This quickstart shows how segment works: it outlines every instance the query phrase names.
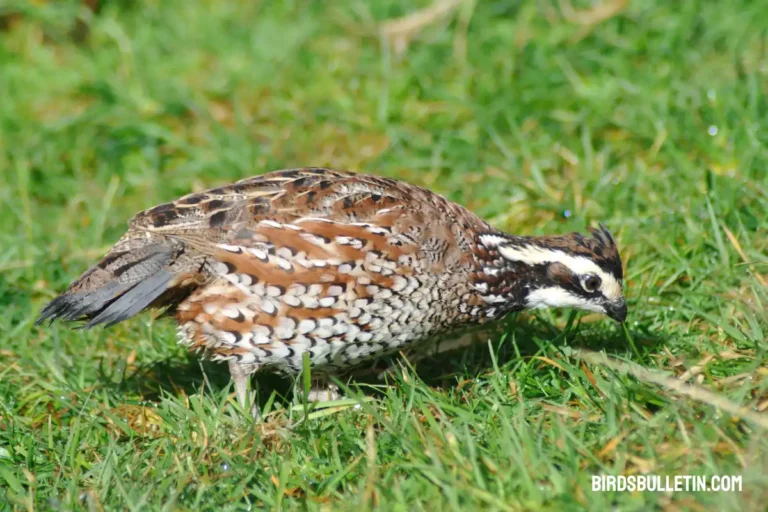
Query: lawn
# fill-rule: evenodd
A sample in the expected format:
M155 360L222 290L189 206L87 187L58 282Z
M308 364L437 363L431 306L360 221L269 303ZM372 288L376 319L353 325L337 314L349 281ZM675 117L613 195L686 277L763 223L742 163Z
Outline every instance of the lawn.
M9 1L0 8L0 510L369 510L764 510L768 499L768 37L768 1L468 0L430 20L429 0L252 1L103 0L97 13L76 1ZM267 375L256 380L263 404L271 413L263 424L245 420L236 412L225 366L201 361L176 344L174 322L147 314L105 330L75 331L64 325L34 327L39 310L118 240L133 213L181 195L273 169L322 165L374 173L430 187L513 234L566 233L603 222L613 231L624 257L629 315L625 328L603 317L560 311L518 315L503 323L504 333L478 345L411 364L401 359L387 377L345 381L352 405L311 412L291 400L291 384ZM742 475L742 492L592 492L590 475Z

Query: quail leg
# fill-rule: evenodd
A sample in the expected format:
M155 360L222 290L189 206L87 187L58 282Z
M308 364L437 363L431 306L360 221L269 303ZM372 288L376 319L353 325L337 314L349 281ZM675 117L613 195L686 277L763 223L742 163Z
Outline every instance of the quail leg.
M311 380L310 389L307 398L307 403L318 402L324 402L337 400L344 397L339 390L338 386L326 378L322 377L313 377ZM296 401L300 401L303 396L304 391L300 379L296 386L294 395Z
M242 364L235 361L229 361L229 370L234 384L237 400L243 411L250 405L250 410L255 420L260 417L260 411L256 402L254 392L249 392L249 384L250 376L258 369L258 365L254 364Z
M319 402L332 401L340 399L343 397L337 385L325 379L312 379L311 387L307 399L310 402Z

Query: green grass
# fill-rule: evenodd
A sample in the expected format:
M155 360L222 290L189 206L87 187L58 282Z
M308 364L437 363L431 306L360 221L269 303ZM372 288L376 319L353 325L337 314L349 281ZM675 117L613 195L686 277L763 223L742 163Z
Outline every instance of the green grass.
M590 4L546 1L477 0L418 33L401 54L377 35L377 23L425 7L426 1L253 2L158 0L112 1L95 15L70 0L0 5L0 384L0 510L240 510L264 508L340 510L602 509L627 510L763 510L768 499L768 435L754 423L601 365L579 361L573 348L590 348L653 370L676 375L765 416L768 403L768 99L768 1L638 1L600 21ZM275 169L308 165L346 168L406 179L463 203L498 227L518 234L566 233L602 221L614 231L627 267L628 331L606 319L556 312L522 315L507 322L504 335L469 349L397 368L388 385L350 381L349 396L374 400L305 419L303 407L292 408L288 384L266 377L259 379L260 392L275 412L265 424L244 423L234 408L225 367L197 360L175 344L173 322L145 315L107 330L74 331L62 325L33 327L39 309L116 242L134 212L192 191ZM592 493L591 474L663 474L744 475L742 493Z

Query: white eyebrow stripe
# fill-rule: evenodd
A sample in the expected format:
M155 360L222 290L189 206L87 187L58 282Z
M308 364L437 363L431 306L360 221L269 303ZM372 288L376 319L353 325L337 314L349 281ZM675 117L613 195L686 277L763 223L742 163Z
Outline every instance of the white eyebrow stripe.
M602 277L609 275L590 259L583 256L572 256L560 250L548 249L535 246L516 247L507 245L498 247L499 252L507 259L524 263L530 265L534 265L548 263L561 263L567 267L576 274L581 275L593 273Z
M621 286L614 276L604 270L587 257L570 255L561 250L548 249L531 245L521 247L499 245L498 250L503 257L512 261L518 261L530 265L536 265L548 263L560 263L564 265L577 275L593 274L599 276L602 282L601 287L604 296L610 299L616 299L622 296Z

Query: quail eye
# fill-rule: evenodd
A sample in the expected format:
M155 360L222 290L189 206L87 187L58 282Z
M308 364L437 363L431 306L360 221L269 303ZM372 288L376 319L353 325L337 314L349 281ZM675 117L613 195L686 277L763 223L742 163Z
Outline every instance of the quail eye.
M586 291L592 293L598 290L601 284L600 278L596 276L589 276L582 282L583 286Z

